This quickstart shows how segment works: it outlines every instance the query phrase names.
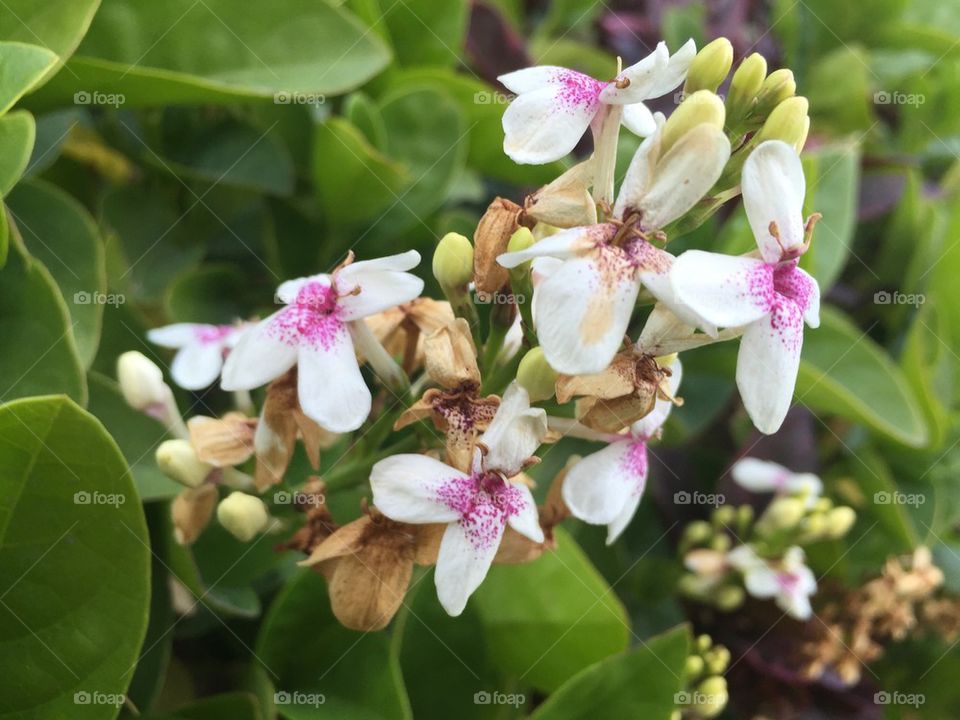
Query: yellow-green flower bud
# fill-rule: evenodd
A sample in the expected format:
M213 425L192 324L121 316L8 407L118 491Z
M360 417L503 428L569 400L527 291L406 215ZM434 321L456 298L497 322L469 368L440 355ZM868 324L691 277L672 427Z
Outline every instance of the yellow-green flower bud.
M703 653L710 649L712 645L712 638L706 634L702 634L696 637L695 646L698 652Z
M663 128L661 141L660 156L668 152L678 140L695 127L702 124L711 124L722 129L725 122L725 108L722 100L715 93L705 90L700 90L689 95L676 109L667 120Z
M732 116L743 117L749 114L753 108L754 102L763 85L767 70L767 64L765 58L758 53L754 53L743 60L733 75L727 97L727 105Z
M451 232L446 234L439 242L433 255L432 268L433 274L442 287L454 288L466 286L473 278L474 252L473 245L466 237L460 234Z
M714 534L712 526L707 521L699 520L690 523L685 529L683 538L686 544L693 546L701 545L710 541Z
M512 234L508 242L507 248L507 252L518 252L526 249L535 244L536 240L531 230L525 226L521 226Z
M713 519L716 524L720 526L731 526L736 517L736 510L733 506L727 505L723 505L716 509L713 514Z
M730 651L723 645L715 645L712 649L705 654L704 659L707 670L712 675L722 675L726 669L730 661L731 657Z
M827 534L828 530L827 516L825 513L813 512L803 519L801 525L803 542L813 542L823 538Z
M534 347L525 354L518 367L516 378L520 385L527 390L532 402L536 402L548 399L554 396L558 374L548 363L541 347Z
M684 87L684 93L688 95L699 90L707 90L714 93L727 77L733 62L733 46L727 38L720 37L707 44L696 55L690 65Z
M691 655L686 658L685 665L685 675L688 681L697 679L703 671L705 666L704 659L698 655Z
M728 535L720 533L715 536L710 543L710 549L723 553L729 550L731 546L731 541Z
M729 612L736 609L741 606L745 598L745 594L743 588L737 585L729 585L721 588L713 595L714 604L718 609Z
M808 100L801 96L795 96L783 101L775 107L768 117L758 134L756 142L760 143L769 140L781 140L792 146L801 148L806 139L809 128L809 119L808 115L809 105Z
M163 373L157 365L140 352L134 351L128 351L119 356L117 363L117 376L121 391L127 403L135 410L142 411L164 404L170 392L163 379Z
M747 526L752 522L754 515L753 507L749 505L742 505L737 508L737 523L739 527L743 528Z
M840 538L847 534L852 527L856 520L856 513L852 508L845 506L841 506L833 509L826 515L826 531L829 536L834 539Z
M725 678L718 676L710 676L698 685L694 694L694 705L699 716L705 718L713 718L720 714L727 704L729 697Z
M173 439L162 442L157 448L155 458L158 467L166 476L187 487L196 488L204 482L213 468L213 466L199 459L196 452L190 442L184 439Z
M826 513L830 511L833 507L833 503L831 499L826 497L822 497L817 499L813 505L813 509L815 512Z
M775 500L769 505L757 524L757 530L763 534L768 534L779 531L786 530L796 527L806 513L806 507L804 501L791 497L783 497Z
M793 96L796 91L796 83L792 71L788 69L781 69L775 71L766 77L757 96L757 101L754 109L756 114L762 117L770 112L783 101Z
M217 518L221 525L237 539L243 542L248 542L265 529L269 522L269 515L266 506L260 498L236 490L218 504L217 511Z

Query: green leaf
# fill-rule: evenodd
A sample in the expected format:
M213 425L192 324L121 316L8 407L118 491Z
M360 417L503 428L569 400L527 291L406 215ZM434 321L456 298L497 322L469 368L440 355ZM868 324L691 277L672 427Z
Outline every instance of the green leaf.
M56 54L40 46L17 42L0 42L0 114L7 112L23 95L31 90L58 60Z
M463 54L463 42L467 21L467 3L463 0L405 0L398 2L387 1L381 4L386 8L383 16L399 65L432 65L455 66L460 65Z
M33 116L29 112L22 110L17 110L0 117L0 196L6 196L20 178L29 162L35 139L35 124Z
M254 694L242 692L235 692L205 698L163 714L151 714L143 716L143 720L223 720L227 718L231 720L259 720L265 716L261 714L261 706Z
M104 250L97 226L82 205L55 186L42 181L35 180L19 184L8 198L9 210L21 233L28 251L45 265L57 283L69 309L80 358L85 367L89 367L97 353L104 310L107 302L120 302L120 296L107 294Z
M0 272L0 336L3 340L4 350L0 355L0 398L7 400L20 397L53 393L63 393L85 405L87 392L83 368L78 355L68 310L57 286L48 270L24 250L15 226L11 225L13 245L7 264Z
M4 567L5 590L0 608L0 653L7 659L0 677L0 697L4 697L3 719L38 720L53 718L114 718L136 663L148 620L150 557L145 520L128 469L118 448L97 420L63 396L22 399L0 407L0 563ZM103 704L112 695L114 705Z
M252 308L243 275L233 266L208 264L186 273L178 278L170 287L167 298L167 304L172 322L196 322L228 324L245 317Z
M922 306L915 316L908 332L900 361L901 367L907 380L920 403L931 432L931 448L941 447L951 428L950 408L957 391L956 384L957 358L952 349L950 328L933 302Z
M277 679L279 713L294 720L311 720L325 718L367 720L412 718L397 659L385 633L363 633L343 628L331 614L326 581L316 572L303 570L291 579L274 601L260 631L255 654Z
M691 641L689 629L684 625L640 643L636 649L598 662L583 670L554 692L531 716L531 720L593 720L597 718L642 718L646 720L670 720L675 707L675 694L683 688L685 662L689 653Z
M87 30L100 4L100 0L46 0L39 2L32 0L5 0L0 5L0 36L7 40L40 45L58 56L60 63L66 61L74 51ZM53 74L54 68L47 72L48 78Z
M870 80L870 57L862 48L842 46L820 59L812 69L809 80L803 87L809 99L813 126L820 132L832 131L835 136L854 132L858 137L872 126L874 119L871 103L872 95Z
M162 106L176 104L228 102L242 98L273 98L299 104L299 94L311 94L310 101L323 101L317 95L342 93L358 86L382 70L389 60L389 50L376 34L370 32L353 15L321 0L276 0L268 4L243 5L232 0L170 0L160 3L130 3L125 0L105 0L76 56L37 97L37 102L61 103L78 92L114 94L127 106Z
M929 432L918 404L903 375L884 350L841 313L826 307L821 310L821 328L806 331L796 389L797 401L819 411L839 415L855 422L860 422L889 438L912 447L923 447L929 440Z
M492 657L503 670L544 691L554 690L587 665L626 649L630 630L626 610L612 590L569 534L558 527L556 532L557 548L531 563L522 565L495 565L472 599L486 631L486 638Z

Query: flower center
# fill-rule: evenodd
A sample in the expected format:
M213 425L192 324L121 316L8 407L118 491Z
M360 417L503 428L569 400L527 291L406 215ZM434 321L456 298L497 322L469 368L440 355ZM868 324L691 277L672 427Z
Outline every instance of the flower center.
M339 317L340 311L335 290L331 285L316 281L308 283L301 288L293 302L276 315L269 328L271 334L286 344L297 345L304 343L317 350L330 350L341 338L345 330L345 325Z
M207 345L218 343L228 336L235 328L231 325L204 325L194 328L194 335L196 339L200 344Z
M557 100L558 110L568 113L572 113L582 108L589 108L599 105L599 94L606 85L585 74L567 70L558 70L553 78L561 87L556 96Z
M526 506L526 501L520 491L509 483L497 472L486 472L463 478L453 478L443 483L437 491L437 500L461 515L460 522L468 539L476 550L488 549L499 541L508 518L521 512Z

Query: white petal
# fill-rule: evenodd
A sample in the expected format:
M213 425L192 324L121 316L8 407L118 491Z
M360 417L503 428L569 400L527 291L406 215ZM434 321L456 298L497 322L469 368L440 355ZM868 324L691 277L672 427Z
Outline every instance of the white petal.
M771 492L785 489L793 474L790 470L776 463L749 457L745 457L737 461L730 470L733 480L742 487L754 493Z
M522 69L502 75L497 78L510 92L518 94L534 91L553 84L557 84L557 79L570 71L565 68L546 65L548 66L536 66Z
M752 546L748 544L743 544L735 547L727 553L727 562L733 567L744 573L746 570L764 562L756 553Z
M669 52L665 43L659 42L654 51L636 63L624 69L617 77L617 81L625 80L630 82L625 88L617 88L616 82L608 84L600 94L600 98L604 103L615 104L627 104L639 102L654 96L652 92L659 84L658 76L666 70L669 60Z
M149 330L146 334L148 339L153 343L162 347L171 348L179 348L197 342L197 330L201 328L212 328L216 326L191 323L177 323L166 326Z
M562 493L564 501L574 516L587 523L605 525L615 521L634 494L641 495L645 485L647 470L647 454L644 442L627 440L613 442L607 447L582 459L569 470L563 482Z
M611 522L607 526L607 536L606 543L608 546L614 543L626 528L636 513L638 507L642 498L642 493L633 493L624 505L619 515Z
M650 438L666 421L673 407L673 402L657 398L652 411L631 426L631 433L637 438ZM676 396L682 375L682 368L680 360L676 359L669 367L672 373L667 384L667 389L671 396Z
M627 209L638 207L652 180L661 142L662 133L659 128L663 126L663 116L658 113L655 117L655 122L658 126L655 132L645 139L638 148L632 159L622 182L614 207L614 216L624 220Z
M784 251L795 249L804 243L804 227L802 212L805 193L805 181L801 161L794 148L782 141L768 141L760 144L750 155L743 166L741 185L744 205L750 225L763 257L768 262L779 262ZM770 231L771 222L776 224L780 239L779 244Z
M502 266L508 268L514 268L527 261L538 258L547 257L566 259L573 257L591 248L597 242L599 234L595 226L570 228L546 237L524 250L498 255L497 262Z
M775 433L780 427L790 406L796 381L803 338L803 319L800 309L791 301L784 299L771 315L749 325L744 332L738 354L736 380L746 410L757 429L766 434Z
M820 496L822 494L823 486L822 480L817 476L811 473L799 473L797 474L791 474L787 481L785 489L791 493L805 495L807 498L808 506L812 506Z
M773 268L758 259L692 250L682 254L674 261L670 276L674 294L673 303L667 302L668 306L684 320L697 318L699 326L739 327L756 321L768 314L775 295L773 284Z
M275 295L277 301L287 304L293 303L301 289L309 283L318 282L325 286L329 286L331 281L331 276L327 274L319 274L315 275L288 280L282 283L277 289Z
M748 592L753 596L759 598L764 598L776 596L780 593L780 585L778 573L771 568L765 563L761 563L753 566L747 570L744 576L745 585Z
M413 274L402 272L386 271L382 272L367 272L360 276L354 276L360 283L351 287L360 289L356 294L343 294L350 291L339 281L336 288L343 295L338 299L338 304L342 311L341 318L348 321L360 319L408 302L420 296L424 286L423 280Z
M465 607L467 600L484 579L497 552L504 529L504 524L493 525L491 532L496 533L496 537L486 537L480 542L473 531L461 521L450 523L445 531L440 546L435 573L435 581L439 601L450 616L459 616Z
M819 327L820 295L819 285L813 277L797 266L797 260L780 264L774 273L775 285L779 292L796 301L803 310L804 318L808 325L814 328Z
M214 383L219 375L223 364L223 349L219 343L205 344L196 343L182 347L176 355L171 366L171 376L176 384L185 390L200 390L208 387Z
M544 542L544 535L539 522L539 516L536 504L529 488L521 483L515 483L511 485L518 492L522 499L522 506L513 514L509 515L507 521L513 529L531 540L538 543Z
M598 255L570 259L550 277L539 284L533 300L537 321L537 334L548 363L559 372L567 374L588 374L600 372L607 367L621 345L631 317L640 285L633 273L619 272L608 263L598 262ZM601 252L615 252L612 248Z
M641 137L647 137L653 134L657 130L657 125L652 112L641 102L624 105L622 117L622 124L635 134Z
M359 428L369 415L371 407L371 394L364 381L349 333L344 330L325 346L302 345L298 357L298 398L304 413L325 429L337 433L348 432Z
M490 470L498 470L510 476L519 472L524 462L536 451L547 431L546 413L542 408L530 408L529 394L515 380L508 387L503 396L498 410L480 440L489 449L484 458L484 468Z
M653 86L649 91L648 97L654 98L662 96L676 88L685 81L690 65L697 53L695 40L690 39L675 53L670 57L664 70L659 73Z
M564 260L553 257L540 257L534 259L531 264L531 280L535 288L542 280L551 276L562 267Z
M386 458L376 463L371 470L370 481L373 494L373 503L384 515L396 521L412 523L451 522L460 518L460 513L440 500L441 487L452 479L464 480L468 477L459 471L431 457L415 454L402 454Z
M596 94L600 85L587 76L580 76L586 79L579 84L553 85L519 95L504 112L502 122L504 133L504 152L518 164L544 164L564 157L577 145L595 115L600 104ZM590 83L594 83L596 88L591 89Z
M254 389L287 372L296 363L299 347L299 340L280 330L289 309L285 308L261 321L246 328L225 361L222 374L221 387L226 391Z
M797 592L783 593L777 596L777 605L792 617L799 620L806 620L810 618L812 614L812 609L809 596L805 594Z

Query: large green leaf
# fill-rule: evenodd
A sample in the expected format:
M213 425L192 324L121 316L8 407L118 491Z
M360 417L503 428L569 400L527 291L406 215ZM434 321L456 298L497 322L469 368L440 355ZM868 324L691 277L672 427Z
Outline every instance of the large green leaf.
M277 680L278 712L294 720L310 720L324 718L348 718L352 720L405 719L412 717L402 680L398 661L385 633L361 633L342 627L332 615L325 580L314 571L300 571L275 600L261 628L255 653Z
M23 95L36 85L43 76L57 61L57 55L41 46L17 42L0 41L0 114L4 113Z
M241 4L230 0L170 0L160 3L131 3L126 0L105 0L76 55L37 98L37 102L63 102L79 92L119 95L126 105L164 106L169 104L227 102L245 97L277 98L279 102L323 101L322 94L339 94L359 85L386 67L390 53L378 36L369 32L354 16L323 0L276 0L270 3Z
M957 392L956 384L958 360L953 349L950 328L945 321L943 313L938 312L935 301L924 305L916 314L907 335L900 362L904 374L920 403L931 431L931 447L938 447L943 444L951 427L950 409L953 405Z
M526 565L495 565L472 599L484 626L491 655L502 670L542 690L552 691L587 665L626 649L630 631L626 611L616 595L569 534L559 528L556 532L557 549Z
M236 692L234 693L211 696L163 714L152 714L143 716L143 720L226 720L259 720L263 717L257 697L250 693Z
M0 117L0 196L5 196L13 187L20 178L27 166L31 156L35 139L35 124L33 116L29 112L22 110L17 110Z
M380 4L384 7L384 19L398 62L403 65L436 65L455 66L459 64L463 55L462 45L467 23L467 2L463 0L404 0L400 2L385 1Z
M684 625L643 642L636 648L626 653L605 659L585 669L562 686L531 716L531 720L593 720L597 718L642 718L646 720L670 720L675 707L675 696L683 687L685 661L690 651L690 632Z
M87 29L100 4L100 0L44 0L40 2L33 0L4 0L0 5L0 36L6 40L39 45L54 53L62 63L73 53ZM53 71L48 71L48 78Z
M909 446L922 447L929 441L929 432L918 403L902 373L880 346L839 312L823 307L820 329L806 331L796 390L797 401L819 411L835 414L866 425L885 436Z
M148 620L150 557L145 519L127 466L116 445L96 419L62 396L19 400L0 407L0 564L4 569L4 589L0 612L0 653L5 671L0 675L0 696L4 701L0 717L21 720L48 720L52 718L114 718L133 672Z
M35 179L18 185L8 198L9 210L20 231L28 251L45 265L57 283L69 309L81 360L87 368L96 356L105 306L123 301L121 296L106 294L106 273L103 244L97 226L82 205L55 186Z

